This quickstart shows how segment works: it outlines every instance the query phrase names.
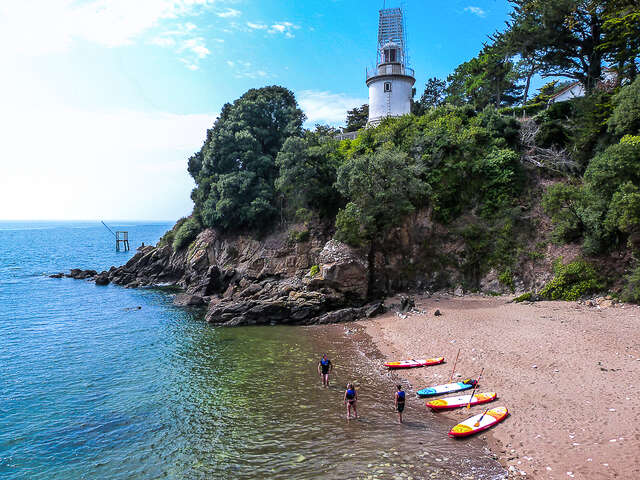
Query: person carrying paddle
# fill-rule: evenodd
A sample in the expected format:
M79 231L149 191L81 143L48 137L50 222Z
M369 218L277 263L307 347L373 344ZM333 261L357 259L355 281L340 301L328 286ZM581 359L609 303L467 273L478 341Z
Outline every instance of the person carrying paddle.
M354 414L355 418L358 418L356 405L357 403L357 393L353 384L349 383L345 392L344 398L344 402L347 407L347 420L351 419L351 409L353 409Z
M329 373L333 370L333 366L330 360L328 359L326 354L323 355L317 366L318 373L321 375L322 381L324 387L329 387Z
M402 389L402 385L397 385L397 390L394 396L394 402L395 408L398 413L399 423L402 425L403 421L402 417L405 406L405 397L406 397L405 393Z

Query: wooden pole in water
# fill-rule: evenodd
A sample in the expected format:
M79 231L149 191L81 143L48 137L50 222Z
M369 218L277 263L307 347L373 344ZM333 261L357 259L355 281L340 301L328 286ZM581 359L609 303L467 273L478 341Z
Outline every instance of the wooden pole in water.
M453 374L454 375L458 359L460 351L460 347L457 353L453 368L450 378L449 382L450 384L453 378Z

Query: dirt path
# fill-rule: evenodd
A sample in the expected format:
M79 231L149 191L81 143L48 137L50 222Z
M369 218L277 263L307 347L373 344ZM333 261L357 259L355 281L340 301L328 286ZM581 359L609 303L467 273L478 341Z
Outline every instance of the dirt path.
M544 479L640 479L640 307L627 305L604 308L587 307L573 302L543 302L525 305L509 303L506 297L490 298L469 296L461 298L435 297L417 299L416 308L425 313L411 314L403 319L392 313L362 324L377 346L390 359L416 358L424 356L446 355L447 365L400 372L416 389L448 381L458 347L461 351L456 371L466 377L477 375L484 366L485 372L479 391L497 391L500 398L494 405L507 405L512 415L487 435L491 448L512 473L524 472L527 478ZM454 424L470 415L467 410L445 413ZM441 310L443 316L434 316L435 309ZM483 407L475 407L472 414Z

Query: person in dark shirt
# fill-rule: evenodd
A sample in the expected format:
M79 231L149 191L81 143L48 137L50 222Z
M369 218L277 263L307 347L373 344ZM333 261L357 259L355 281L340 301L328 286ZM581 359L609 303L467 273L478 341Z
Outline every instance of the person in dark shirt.
M398 414L399 423L403 423L402 417L405 406L405 397L406 397L405 393L402 389L401 385L397 385L397 391L395 392L394 399L395 408Z
M357 393L353 384L349 383L345 392L344 398L344 402L347 407L347 419L349 420L351 417L351 411L353 408L354 416L357 420L358 417L357 412Z
M333 368L332 362L328 359L326 354L323 355L317 366L318 373L321 375L322 381L324 387L329 387L329 375Z

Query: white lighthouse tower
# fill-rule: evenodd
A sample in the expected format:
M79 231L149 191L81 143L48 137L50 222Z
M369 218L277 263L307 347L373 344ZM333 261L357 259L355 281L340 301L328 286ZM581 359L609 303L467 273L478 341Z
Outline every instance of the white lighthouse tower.
M366 83L369 89L369 113L368 124L374 125L380 122L383 118L391 116L400 116L410 113L413 86L415 82L414 71L407 66L407 56L403 12L401 8L390 8L379 11L379 22L377 56L376 68L372 71L367 70Z

